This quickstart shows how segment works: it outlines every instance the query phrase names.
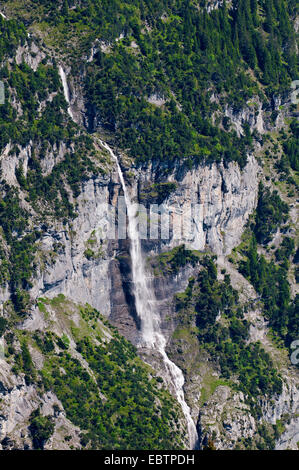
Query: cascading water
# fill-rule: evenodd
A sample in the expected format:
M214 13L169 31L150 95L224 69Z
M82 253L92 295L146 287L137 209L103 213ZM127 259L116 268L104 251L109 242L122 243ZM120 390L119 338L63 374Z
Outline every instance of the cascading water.
M162 358L171 378L175 391L177 399L181 406L186 419L191 450L195 447L197 440L197 434L196 427L192 419L188 405L185 401L183 388L184 384L184 377L182 372L168 357L166 353L166 340L163 335L160 328L160 318L156 310L156 301L149 281L146 275L146 271L142 254L140 237L139 236L137 211L135 206L131 201L117 157L106 142L100 141L102 146L107 150L116 162L120 181L124 194L128 217L128 233L130 241L130 251L132 263L132 272L136 309L138 315L141 321L142 345L148 348L157 350L161 354Z
M132 263L132 272L136 309L138 315L141 321L142 345L150 349L155 349L161 354L164 364L168 371L174 387L177 399L180 404L187 423L187 427L189 436L190 448L194 449L198 438L196 428L191 416L189 407L185 401L183 388L184 384L184 377L182 371L168 357L166 353L166 340L163 335L160 328L160 318L156 309L156 300L149 281L146 275L146 271L142 254L136 207L131 201L125 182L121 168L117 157L107 143L100 140L101 145L105 148L116 162L119 177L124 194L128 217L128 233L130 241L130 251ZM59 72L62 82L66 101L70 106L70 98L68 86L65 73L61 65L59 68ZM75 120L69 105L68 112L70 117Z
M70 116L72 120L74 120L74 116L70 107L70 95L66 77L63 67L60 64L59 67L59 75L60 75L63 86L64 93L65 99L67 102L69 106L68 107L68 113Z

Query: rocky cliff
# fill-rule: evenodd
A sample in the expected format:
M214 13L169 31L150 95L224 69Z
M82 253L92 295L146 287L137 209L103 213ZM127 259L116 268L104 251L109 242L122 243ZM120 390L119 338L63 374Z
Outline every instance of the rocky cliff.
M83 82L86 72L83 63L77 76L53 50L29 36L8 59L8 67L27 65L35 75L40 64L54 67L58 76L57 62L62 64L70 87L69 106L75 123L70 123L65 102L57 104L63 117L65 134L44 148L39 140L30 140L24 144L10 141L1 149L1 184L17 191L22 212L26 213L27 224L22 233L16 232L15 239L19 241L36 230L40 235L34 242L34 268L24 289L29 298L24 312L16 310L13 275L1 278L1 318L14 320L5 337L5 346L10 352L0 360L0 440L2 448L32 448L30 425L33 411L39 408L42 415L53 418L54 430L45 447L49 449L82 448L82 427L68 413L67 406L50 380L44 390L38 381L28 382L25 362L13 358L22 356L22 337L28 342L33 368L40 372L48 359L34 342L33 335L48 331L60 338L66 336L70 342L68 349L71 357L77 360L92 382L96 373L82 352L77 351L78 329L83 328L87 335L93 335L89 318L81 320L83 306L87 304L103 316L93 328L110 339L116 331L105 328L105 317L136 347L141 323L134 303L129 240L118 240L112 213L117 214L119 196L123 195L115 163L101 146L98 137L110 139L119 153L119 157L131 198L149 209L151 202L170 211L170 237L162 239L153 237L142 241L144 252L161 319L161 329L168 342L167 350L171 358L183 370L185 377L185 395L198 430L200 449L212 444L218 449L250 448L257 444L283 449L296 448L299 440L298 421L298 374L285 349L273 339L261 303L260 295L238 270L234 258L248 228L258 203L260 180L270 185L271 166L263 163L262 157L270 139L263 141L265 132L275 133L285 126L285 111L276 100L273 105L277 113L275 123L269 119L269 110L263 108L258 97L255 105L237 111L226 105L223 115L228 118L239 136L244 133L244 123L259 136L247 155L247 162L243 167L234 161L197 163L191 168L177 160L167 164L153 161L138 166L124 151L118 149L111 129L107 133L96 119L96 112L86 100ZM202 270L201 262L188 259L184 266L168 270L172 260L170 253L182 245L200 259L207 254L216 256L218 280L223 282L225 272L229 274L232 287L240 293L239 303L250 326L250 335L246 344L259 342L270 355L282 378L282 392L257 399L258 414L249 404L247 395L236 386L235 377L224 380L218 362L212 360L207 351L198 346L194 319L183 329L177 306L177 295L185 292L189 284ZM46 186L58 167L77 151L84 136L90 139L89 146L84 147L92 165L81 180L77 181L72 167L70 178L65 167L57 186L66 188L57 198L62 206L66 196L74 211L71 217L64 208L63 216L51 212L58 200L30 196L30 186L23 182L36 170L36 157L40 160L40 176ZM160 358L152 351L141 348L136 352L151 367L149 377L161 376L172 393L172 386ZM178 433L173 438L174 446L187 446L186 439L176 427L184 429L184 421L177 407L176 421L170 421ZM56 84L56 91L49 88L43 99L38 97L38 114L62 92L61 83ZM11 87L13 108L18 116L23 115L22 102ZM2 231L1 242L4 253L8 259L12 251ZM169 257L163 269L157 259L165 254ZM222 2L209 2L208 11L218 8ZM95 44L86 64L92 61L98 50ZM219 312L216 322L226 322L225 312ZM279 187L281 196L289 202L284 188ZM151 227L157 234L159 224L153 220ZM268 249L262 246L258 249L268 257ZM152 104L158 107L165 103L155 99ZM160 196L159 188L172 188ZM104 403L106 398L100 389L99 396ZM60 354L55 336L55 353ZM160 390L162 379L154 385ZM98 345L98 337L94 335L94 344ZM61 362L59 372L65 374Z

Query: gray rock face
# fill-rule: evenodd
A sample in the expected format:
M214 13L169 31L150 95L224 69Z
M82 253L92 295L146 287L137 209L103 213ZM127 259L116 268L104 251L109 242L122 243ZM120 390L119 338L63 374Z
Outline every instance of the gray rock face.
M46 295L53 296L62 293L78 302L88 302L108 316L113 313L111 306L111 279L110 264L115 250L111 252L111 243L103 238L103 231L112 230L112 222L109 213L110 192L109 185L113 178L90 180L83 185L81 194L77 201L78 215L68 229L57 226L43 236L41 243L41 251L45 253L54 253L54 263L41 270L34 288L34 295ZM239 242L245 224L256 203L257 191L257 177L258 165L253 157L249 157L247 165L242 172L236 164L232 163L226 168L222 165L203 166L187 172L177 186L176 191L163 203L172 208L177 208L187 213L191 205L195 210L193 216L193 233L184 233L184 217L174 217L171 238L155 246L154 250L168 250L183 243L192 249L203 250L209 249L217 254L229 253ZM84 253L88 247L88 240L94 236L97 240L97 247L101 247L101 256L95 259L87 259ZM149 173L140 175L141 183L148 181Z
M19 66L22 62L23 61L30 67L35 71L36 71L40 63L46 56L46 54L42 51L40 49L34 42L31 42L30 46L27 42L24 46L19 46L16 52L16 56L15 58L16 62Z
M209 249L218 254L227 254L238 244L245 224L256 205L257 187L257 163L253 157L249 157L248 162L242 173L236 163L230 163L227 169L220 165L214 164L210 167L199 168L186 175L182 182L183 193L181 199L179 193L174 196L173 202L184 204L193 203L198 205L194 216L195 232L192 238L187 244L190 248L200 250ZM173 240L171 245L175 244Z
M264 118L262 108L262 103L257 99L255 103L247 108L236 111L232 107L226 106L225 111L225 117L229 118L232 126L239 136L244 134L243 124L248 123L251 129L253 129L262 134L269 130L267 123L264 122Z
M268 401L263 403L263 415L265 420L270 423L274 424L278 421L283 421L285 430L284 431L276 443L276 450L287 449L298 450L299 434L299 396L298 379L290 378L286 376L281 395L272 403Z
M286 450L284 449L293 450L298 450L298 446L297 444L299 441L299 420L298 418L294 418L290 420L290 422L285 425L285 430L281 436L276 444L275 450Z
M34 385L26 385L23 379L12 374L9 366L5 361L0 359L0 396L1 400L0 407L0 443L7 435L12 436L11 445L13 448L22 449L27 437L28 446L31 447L31 440L28 434L29 416L36 408L40 406L43 415L53 415L53 405L60 403L57 397L51 392L49 392L40 397ZM1 444L0 449L4 447L4 443ZM61 404L59 405L63 409Z
M201 409L199 425L201 433L201 448L207 444L207 435L201 431L208 429L208 434L213 440L215 447L220 450L231 450L235 448L236 443L240 437L245 438L252 438L256 430L256 424L254 419L250 414L249 407L244 401L244 395L240 392L235 394L228 386L218 386L212 397L205 406Z
M245 439L255 439L259 424L266 423L275 425L279 422L284 422L284 430L276 442L275 449L288 449L297 450L297 445L299 432L298 417L298 388L293 381L291 384L288 377L284 377L284 381L282 394L262 403L262 413L260 419L253 416L249 406L246 404L244 395L240 392L236 393L226 386L219 385L213 394L200 410L199 415L199 419L200 443L203 448L207 444L208 439L212 439L217 449L234 449L240 438Z
M23 377L25 374L15 375L11 369L10 363L0 357L0 450L17 449L19 450L32 449L32 437L29 430L30 420L30 414L38 408L42 416L50 416L54 424L54 430L53 434L46 444L45 449L49 450L54 449L70 449L70 445L80 449L80 430L66 418L66 413L61 402L53 392L49 391L42 393L38 389L35 384L27 385ZM38 350L30 347L30 353L36 370L42 369L43 365L43 356ZM44 326L44 322L37 315L27 321L27 327L33 331ZM60 335L64 329L64 325L52 314L52 321ZM63 438L68 435L67 441Z
M183 243L189 248L199 250L210 250L217 254L229 254L234 247L239 244L240 238L249 216L256 207L258 183L258 164L253 156L249 156L247 164L242 172L237 164L232 162L226 167L222 164L214 164L198 167L187 172L178 180L174 174L168 177L167 182L177 182L177 189L163 202L163 206L171 212L171 223L170 239L162 242L162 250L168 250ZM150 183L152 176L152 170L148 169L146 173L140 175L141 184Z
M110 257L108 255L109 249L107 240L101 239L101 231L105 225L109 224L108 214L105 210L109 197L108 182L98 179L87 181L82 188L82 192L77 201L78 215L73 222L72 226L67 228L57 227L45 234L41 241L41 250L45 253L55 253L55 260L53 265L48 264L40 274L34 289L37 295L45 294L52 297L62 293L75 301L82 303L88 302L101 311L104 315L109 316L111 311L110 302L111 281L109 274ZM94 258L88 259L86 252L89 246L93 246Z
M28 158L30 157L32 148L30 144L27 147L20 149L20 153L17 157L14 153L12 154L10 153L11 149L11 145L7 144L0 158L3 178L5 179L7 183L13 186L19 186L16 177L16 169L20 166L22 166L24 170L25 175L27 171Z

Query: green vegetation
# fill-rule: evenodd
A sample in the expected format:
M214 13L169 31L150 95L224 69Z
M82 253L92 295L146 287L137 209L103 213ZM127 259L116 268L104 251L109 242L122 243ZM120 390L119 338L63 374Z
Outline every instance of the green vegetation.
M21 345L21 352L15 355L15 364L11 370L17 375L24 372L24 377L26 385L29 385L34 383L36 379L36 373L28 347L26 340L22 340Z
M288 205L282 201L277 191L270 192L269 188L265 188L261 182L259 186L258 202L256 211L256 215L254 231L257 241L264 244L268 243L271 239L273 234L284 221L285 223L288 217L289 209Z
M73 140L77 148L76 152L69 151L62 162L57 164L48 176L43 176L40 161L33 156L29 163L29 167L26 178L24 178L22 167L18 168L16 174L19 183L22 189L28 193L28 199L34 208L45 215L52 214L60 218L69 217L73 218L76 214L70 200L66 187L61 185L61 178L64 174L67 183L71 189L75 197L79 196L81 184L93 173L97 173L98 171L95 166L88 157L86 153L91 150L91 142L88 137L83 136ZM45 201L47 201L47 205L45 207Z
M238 292L231 287L229 275L225 275L222 282L217 279L217 270L212 258L207 257L202 260L202 268L196 278L191 278L185 292L176 296L179 325L197 325L198 348L203 351L208 352L211 358L220 366L222 378L232 380L234 376L237 380L233 386L245 393L254 413L258 413L256 402L258 396L271 396L282 391L281 380L269 355L259 343L247 343L249 331L249 323L244 317L244 311L238 303ZM220 313L222 320L217 320Z
M0 338L2 337L6 329L7 325L7 320L2 317L0 317Z
M62 91L57 68L54 66L40 64L35 73L26 63L21 63L20 65L14 64L13 68L5 66L0 70L0 79L4 82L6 89L6 97L5 104L0 106L0 124L2 130L0 140L0 151L9 143L16 144L25 147L30 141L37 142L42 138L44 142L43 150L45 153L47 146L46 142L52 145L56 142L74 137L74 130L71 124L68 125L63 123L64 119L62 110L66 111L66 104ZM13 98L20 104L23 113L20 117L12 104ZM49 93L58 92L51 102L47 100ZM43 112L39 112L39 103L46 100ZM9 22L5 22L5 27L9 28Z
M100 248L96 251L95 251L89 247L84 251L84 255L88 260L93 259L98 259L102 257L103 253L102 249Z
M290 256L294 254L295 248L295 243L293 239L289 237L286 236L283 240L280 246L275 252L275 257L278 262L282 262L288 269Z
M296 264L297 260L295 253L296 249L296 234L292 235L292 224L286 225L289 215L289 205L281 199L277 191L272 191L260 182L259 187L257 209L249 222L241 244L237 249L233 250L237 258L232 257L231 261L237 263L239 271L252 283L263 304L263 312L276 338L282 340L288 348L292 341L298 338L299 333L298 324L298 296L292 299L291 292L290 279L294 276L290 268L292 262ZM274 153L278 153L278 142L282 145L283 153L281 159L274 165L279 171L279 179L283 181L290 173L295 174L298 161L297 143L298 139L298 123L291 121L289 128L281 131L276 142L272 139ZM271 244L273 236L280 229L281 245ZM292 178L288 178L287 182L296 183ZM280 192L284 194L284 188L280 186ZM290 236L285 234L289 232Z
M204 377L204 386L201 388L200 393L200 402L201 406L203 406L213 394L218 386L222 385L223 386L231 386L232 382L228 380L224 379L219 379L212 376L207 376L209 377Z
M280 435L280 429L275 424L273 425L263 422L258 425L256 434L252 437L244 438L239 438L235 446L235 450L245 450L243 449L252 450L275 450L275 446L276 442Z
M27 211L21 208L18 190L7 185L3 185L0 191L0 223L4 238L10 249L8 256L3 247L2 254L5 263L6 275L3 280L3 284L11 281L12 292L15 292L16 301L18 304L17 308L21 310L22 306L21 296L15 289L26 288L34 269L32 265L35 249L34 243L38 239L39 235L37 231L33 231L28 234L24 234L27 227L29 215Z
M163 182L161 183L154 183L148 187L143 189L143 190L139 197L141 201L147 204L151 204L155 203L160 204L171 195L172 192L176 190L177 185L176 183L168 182Z
M154 376L154 372L137 357L135 347L118 334L114 328L96 310L89 306L78 306L68 301L63 295L50 300L38 299L42 304L46 304L55 311L65 329L61 337L57 336L50 328L32 333L23 331L14 336L14 342L19 338L21 346L20 354L11 347L8 360L14 361L13 371L17 374L24 374L26 383L35 385L41 394L51 389L61 402L69 420L81 429L80 442L82 447L88 449L155 449L166 450L170 448L181 449L184 430L180 423L181 409L163 385L163 379ZM43 417L37 409L31 416L29 429L32 436L34 448L41 449L52 434L54 429L51 417ZM43 356L43 365L41 370L35 369L29 350L28 344L33 349L37 349ZM81 315L80 328L76 327L72 320L72 315ZM7 345L12 344L12 339L6 334Z
M294 32L288 18L287 4L283 1L267 3L242 0L234 10L228 10L225 4L208 15L204 9L198 9L190 1L156 2L151 9L142 1L132 1L132 9L123 9L122 3L117 1L109 2L109 16L115 17L121 11L123 24L119 25L118 34L124 33L125 37L112 45L108 53L99 51L89 70L87 85L87 96L96 106L102 125L116 132L117 143L128 150L139 162L155 159L169 161L177 158L189 165L203 161L236 160L242 167L246 160L246 148L252 144L249 129L245 126L243 138L239 139L230 131L222 131L211 123L211 114L219 108L210 99L213 92L220 96L221 106L230 101L237 110L253 95L260 95L261 99L266 99L254 79L261 81L269 94L275 89L289 87L290 77L295 78L296 69ZM158 107L149 103L147 99L151 95L162 96L166 102L164 106ZM104 12L102 21L105 26L111 22ZM94 12L105 3L98 0L95 4ZM248 66L254 71L255 79L249 78ZM106 29L97 33L104 38ZM211 88L207 94L207 85ZM241 90L237 95L234 90Z
M43 450L46 442L52 435L54 431L54 424L51 416L41 416L39 408L31 413L30 418L30 423L29 430L32 436L33 446L34 450Z
M257 253L257 245L254 234L251 239L249 249L243 253L246 258L240 262L239 269L242 274L250 281L260 295L264 305L264 313L274 331L282 338L288 346L293 340L298 338L299 331L298 314L298 297L292 302L288 277L289 255L290 257L289 245L294 245L285 238L280 248L276 253L282 262L280 266L272 260L268 262L265 257Z
M294 30L290 19L296 8L293 1L277 0L271 2L243 0L233 3L230 9L225 3L208 14L203 0L199 5L188 0L156 0L150 4L143 0L132 0L125 2L118 0L71 1L59 2L36 2L32 0L27 2L26 9L19 5L15 14L39 30L51 47L58 47L77 59L84 53L89 55L91 43L97 39L102 43L94 59L87 68L86 95L91 112L90 121L96 116L103 127L114 132L115 141L141 163L151 160L170 162L178 159L188 167L204 161L237 161L242 167L246 161L246 153L252 142L248 124L244 124L244 136L240 138L230 130L230 120L222 116L223 107L228 103L237 111L247 102L257 97L266 104L272 94L289 89L291 80L297 78L296 44ZM12 0L7 2L7 9L16 10ZM80 58L73 67L75 73L80 69ZM217 119L216 126L211 116L216 113Z
M3 185L0 191L0 223L2 230L3 237L6 243L6 249L3 244L0 251L1 261L0 267L2 286L9 284L12 293L11 298L14 304L16 312L23 316L25 315L30 304L29 294L25 290L32 286L30 279L35 271L35 267L33 263L36 250L36 241L39 239L40 235L37 231L25 232L28 227L28 221L29 215L27 211L21 208L18 190L7 185ZM3 243L1 239L0 243Z
M77 343L77 350L88 363L94 374L96 382L81 365L79 361L65 352L49 357L43 373L45 387L54 390L66 410L67 416L74 424L79 426L83 432L81 439L81 446L96 449L167 449L176 441L175 432L169 428L169 423L178 416L173 411L173 401L165 391L159 391L155 384L155 380L149 380L147 371L137 358L134 348L127 342L119 337L113 338L107 343L96 346L86 337ZM175 448L181 448L178 441ZM160 403L156 403L157 397Z
M45 333L37 331L33 334L33 338L43 354L46 354L54 351L54 345L53 336L51 332L45 332Z
M18 64L14 61L7 62L18 46L24 44L25 38L31 45L31 39L27 37L23 24L14 20L7 21L0 17L0 34L1 57L4 61L0 71L0 79L5 85L5 103L0 106L0 153L6 148L9 158L14 155L18 156L23 148L30 144L31 151L25 175L22 162L16 169L15 175L21 189L2 181L0 193L0 222L1 230L0 253L0 282L2 286L9 285L16 312L22 316L26 314L30 304L28 292L31 286L32 278L36 271L35 258L37 250L37 243L42 234L41 230L32 229L31 214L27 204L21 203L24 198L43 221L43 230L46 230L45 219L49 216L66 221L76 215L75 206L71 198L79 195L82 183L93 174L97 174L100 170L91 159L96 155L91 138L85 134L70 121L66 112L67 106L65 101L56 63L46 57L34 72L25 62ZM43 162L49 152L53 153L54 159L58 161L50 173L45 174ZM58 157L62 143L65 147L65 155L62 161Z
M0 19L0 29L1 33L0 40L0 62L2 63L4 59L13 54L16 50L19 44L24 44L26 37L26 31L24 25L15 20L7 21L1 16Z
M179 270L181 268L188 264L192 265L193 267L199 262L201 255L199 252L190 250L185 248L185 245L180 245L169 252L165 252L157 256L157 257L153 262L153 266L156 273L171 274L176 274Z
M299 123L297 120L293 120L290 125L290 136L284 136L283 142L283 146L284 154L277 169L286 169L287 173L289 167L296 171L299 171Z

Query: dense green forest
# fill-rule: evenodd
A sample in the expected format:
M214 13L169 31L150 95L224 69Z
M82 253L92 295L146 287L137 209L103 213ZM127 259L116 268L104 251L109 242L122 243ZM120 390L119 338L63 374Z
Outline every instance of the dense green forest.
M81 430L80 441L82 448L91 449L149 449L166 450L170 448L181 449L184 432L183 425L179 423L181 413L178 405L168 391L162 386L163 380L159 377L153 376L153 371L137 357L136 348L117 333L116 328L112 327L97 311L89 306L81 307L72 305L72 310L79 311L82 319L79 329L72 325L71 331L60 336L50 330L44 331L37 330L33 333L17 332L20 336L21 349L19 353L10 345L7 354L8 358L13 359L13 373L24 374L26 383L35 385L41 393L50 390L54 391L64 408L68 419ZM45 443L54 432L53 417L41 415L38 408L31 414L29 430L32 436L34 449L43 449ZM70 305L62 294L53 300L39 299L39 307L46 315L48 309L55 308L66 317L70 315ZM38 349L44 358L43 368L39 371L35 370L29 348L29 343L31 348ZM6 333L5 337L8 345L17 339L12 333ZM70 349L70 336L76 342L76 356ZM81 362L85 360L88 368Z
M182 293L176 295L176 305L180 327L186 327L195 323L197 328L198 348L209 353L213 361L219 364L222 377L227 379L237 377L237 388L245 393L254 414L258 413L257 398L261 396L271 396L281 391L282 383L269 355L259 343L248 343L249 333L249 323L246 319L246 306L240 306L238 292L232 288L229 275L225 274L223 282L217 279L217 269L213 258L206 257L201 262L202 268L197 277L190 278L188 288ZM221 313L221 320L216 320Z
M65 48L67 53L78 58L73 65L74 74L80 72L81 60L77 56L83 51L90 55L90 44L94 42L97 52L92 62L87 67L86 96L91 114L90 121L112 132L114 141L140 163L150 160L162 160L168 163L177 159L189 166L205 161L236 161L243 167L246 162L246 155L252 144L252 135L245 124L243 137L238 137L223 112L226 104L237 110L250 101L254 107L258 99L262 102L265 110L271 111L271 95L290 89L290 84L298 75L295 35L291 20L296 12L296 2L281 0L235 0L229 8L225 3L208 14L203 1L199 3L189 0L157 0L149 2L142 0L131 0L127 2L116 0L74 1L70 0L44 2L31 0L24 11L20 7L19 16L39 25L41 29L50 28L50 46ZM162 100L159 106L151 103L151 96ZM14 1L7 1L8 6L13 7Z
M155 16L155 10L149 14L141 1L140 10L140 16L133 19L119 31L126 37L113 45L109 54L99 51L90 67L87 85L87 96L96 107L99 123L115 132L118 144L129 150L137 160L160 159L167 161L178 158L190 164L206 161L235 160L242 166L246 161L246 152L250 147L252 140L248 129L244 128L244 137L239 138L229 130L229 121L225 118L222 128L213 124L213 113L221 119L224 106L228 103L237 109L244 105L250 98L258 97L266 106L268 97L275 91L286 89L290 86L290 80L296 76L295 43L293 29L288 19L286 2L252 2L245 0L234 4L233 10L228 10L225 5L208 15L204 9L198 12L192 2L170 2L169 9L159 2L160 7ZM149 103L147 98L152 95L164 98L165 106L158 107ZM111 1L110 8L117 10L118 4ZM219 97L216 101L211 99L212 95ZM249 73L249 69L254 71L253 75ZM164 17L160 16L164 8ZM258 86L257 81L264 85Z

